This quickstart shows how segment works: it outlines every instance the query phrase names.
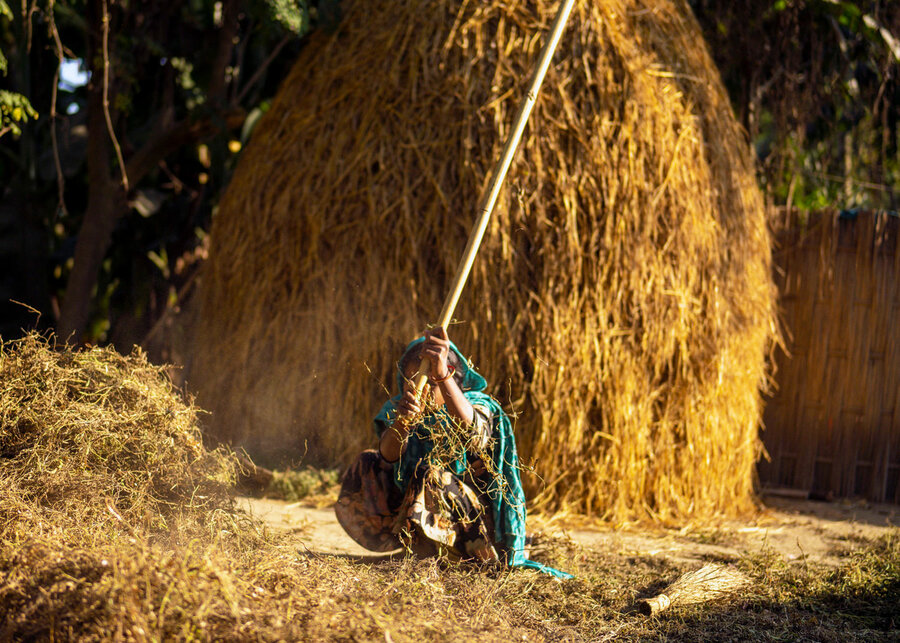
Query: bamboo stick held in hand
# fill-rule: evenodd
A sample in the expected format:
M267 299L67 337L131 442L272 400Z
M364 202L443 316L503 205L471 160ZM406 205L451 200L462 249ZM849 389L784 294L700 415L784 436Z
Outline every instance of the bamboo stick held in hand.
M557 14L551 27L550 34L541 52L539 60L524 100L515 119L513 127L491 178L489 188L480 205L478 218L471 232L465 249L436 325L445 329L450 322L472 267L504 180L533 107L545 75L564 29L575 0L562 0ZM430 367L427 360L423 360L413 382L417 391L421 391L425 383Z

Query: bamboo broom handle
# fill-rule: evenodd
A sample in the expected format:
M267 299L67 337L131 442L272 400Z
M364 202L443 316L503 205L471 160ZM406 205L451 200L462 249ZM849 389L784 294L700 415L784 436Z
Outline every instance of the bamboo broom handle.
M672 603L671 599L665 594L660 594L660 595L638 602L638 608L641 613L648 616L655 615L662 611L666 610Z
M465 249L436 325L445 328L450 322L470 272L507 172L510 166L548 68L573 6L575 0L563 0L552 25L549 38L545 43L525 98L514 121L513 129L506 142L499 160L492 175L488 190L479 208L479 216L471 232ZM415 391L421 391L427 378L427 373L431 366L424 359L414 380Z

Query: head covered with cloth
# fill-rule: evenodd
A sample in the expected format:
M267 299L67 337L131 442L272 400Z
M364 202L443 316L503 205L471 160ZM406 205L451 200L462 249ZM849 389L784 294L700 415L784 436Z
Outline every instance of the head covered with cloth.
M397 382L399 393L385 403L374 420L380 448L363 452L345 474L335 513L344 528L360 545L375 551L390 551L402 546L422 555L442 553L450 557L533 569L567 579L570 575L528 559L525 549L526 510L512 425L499 403L484 391L488 384L440 327L409 343L398 363ZM424 358L429 365L430 375L422 393L418 394L411 382Z

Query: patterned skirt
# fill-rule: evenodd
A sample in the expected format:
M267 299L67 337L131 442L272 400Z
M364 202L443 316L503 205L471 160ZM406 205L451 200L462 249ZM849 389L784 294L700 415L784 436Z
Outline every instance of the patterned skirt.
M484 562L495 562L500 560L494 541L493 519L484 476L484 464L478 461L472 463L471 470L461 477L449 471L420 466L404 492L395 484L393 466L385 461L376 450L365 450L343 476L341 490L335 509L337 519L349 535L364 548L378 552L392 551L402 547L419 555L445 555L452 559L471 559Z

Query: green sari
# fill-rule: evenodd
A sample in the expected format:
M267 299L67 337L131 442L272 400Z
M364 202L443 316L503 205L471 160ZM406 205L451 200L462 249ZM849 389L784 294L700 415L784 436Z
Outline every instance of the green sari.
M510 566L533 569L561 578L572 578L572 575L528 559L525 552L526 538L526 511L525 496L521 481L515 440L510 419L496 400L482 391L487 387L486 381L471 365L451 341L451 349L459 359L460 367L454 374L466 399L474 406L488 409L492 418L492 479L488 489L494 521L495 541L508 552L507 561ZM419 467L428 465L430 456L435 448L434 437L450 429L452 420L443 408L423 417L421 422L411 429L402 456L394 465L394 483L404 491ZM374 419L375 427L379 437L397 418L397 404L401 397L405 379L398 368L397 381L398 389L401 393L387 401ZM454 474L462 475L468 466L467 453L459 449L449 467ZM424 338L419 338L408 345L404 352L404 356L424 342Z

